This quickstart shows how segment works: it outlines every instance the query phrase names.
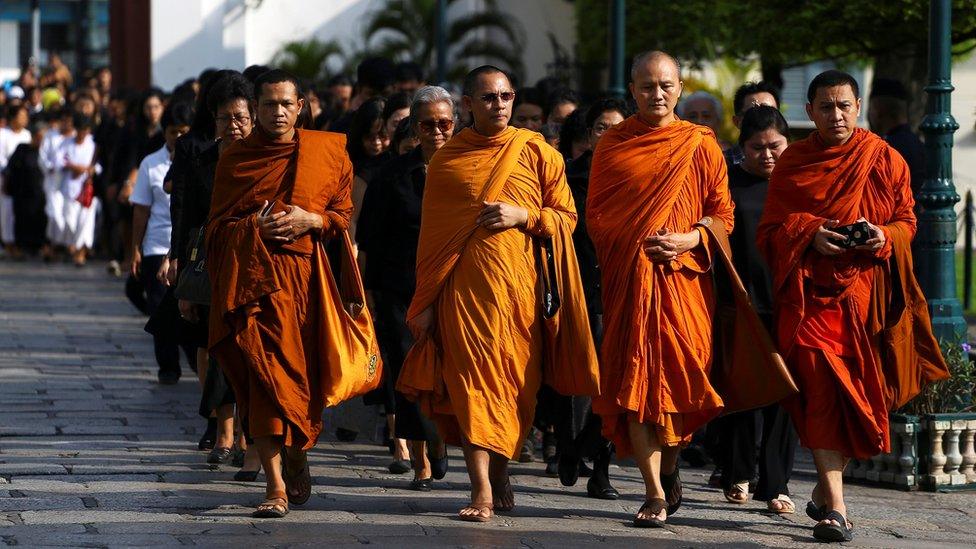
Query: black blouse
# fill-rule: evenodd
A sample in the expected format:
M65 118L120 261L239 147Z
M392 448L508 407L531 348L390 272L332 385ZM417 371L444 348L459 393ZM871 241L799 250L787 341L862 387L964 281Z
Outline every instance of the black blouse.
M756 243L757 230L765 202L768 186L768 179L748 173L739 163L728 168L730 193L735 205L734 217L735 229L730 236L734 264L760 316L769 318L773 312L772 280L763 258L759 253Z
M595 248L588 234L586 224L586 203L588 192L588 181L592 158L592 151L587 151L576 159L569 161L566 166L566 174L569 186L575 202L578 216L577 224L573 234L573 238L588 309L591 314L602 314L602 307L599 265Z
M420 218L426 173L426 169L421 149L417 147L405 154L394 158L388 162L367 187L356 233L356 239L359 246L366 254L364 281L366 289L391 293L407 302L412 298L416 282L415 269L420 230Z
M192 231L205 225L209 214L215 173L219 154L219 142L211 141L195 154L184 148L185 159L183 164L174 175L172 167L167 177L172 176L173 184L170 203L172 226L170 256L178 259L180 268L186 265L187 249Z

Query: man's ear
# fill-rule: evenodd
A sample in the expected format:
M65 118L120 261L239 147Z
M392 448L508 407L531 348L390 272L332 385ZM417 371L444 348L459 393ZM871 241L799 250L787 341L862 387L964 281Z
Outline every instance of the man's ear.
M808 117L812 122L814 119L812 112L813 114L813 108L812 104L808 103L805 105L805 109Z

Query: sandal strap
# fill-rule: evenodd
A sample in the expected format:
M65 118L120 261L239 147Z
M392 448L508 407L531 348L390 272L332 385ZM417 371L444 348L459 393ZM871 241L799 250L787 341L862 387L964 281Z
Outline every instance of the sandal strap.
M663 510L667 510L667 502L661 498L653 498L645 501L638 511L638 515L646 511L653 515L657 515Z

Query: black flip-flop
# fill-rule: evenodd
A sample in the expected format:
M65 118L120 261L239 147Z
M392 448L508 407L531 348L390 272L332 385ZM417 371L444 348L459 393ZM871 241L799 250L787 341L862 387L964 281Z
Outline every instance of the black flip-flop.
M663 528L667 522L656 517L662 510L666 510L668 506L666 500L659 498L646 500L637 513L633 521L634 526L640 528ZM640 518L640 514L646 512L654 516L653 518Z
M848 529L848 522L846 518L837 511L831 510L824 516L823 520L814 527L813 532L814 538L820 541L829 542L848 542L853 540L853 524ZM827 522L832 520L839 524L831 524Z
M827 512L826 505L820 506L819 507L811 500L807 503L805 511L808 517L817 522L821 522L824 518Z

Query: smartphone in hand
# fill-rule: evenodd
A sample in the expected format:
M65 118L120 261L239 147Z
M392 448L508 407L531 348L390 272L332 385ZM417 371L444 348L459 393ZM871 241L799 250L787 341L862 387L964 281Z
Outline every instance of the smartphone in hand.
M865 244L871 238L871 234L868 223L862 221L847 225L836 227L830 230L836 233L846 236L848 240L841 242L835 242L835 244L843 248L853 248Z

